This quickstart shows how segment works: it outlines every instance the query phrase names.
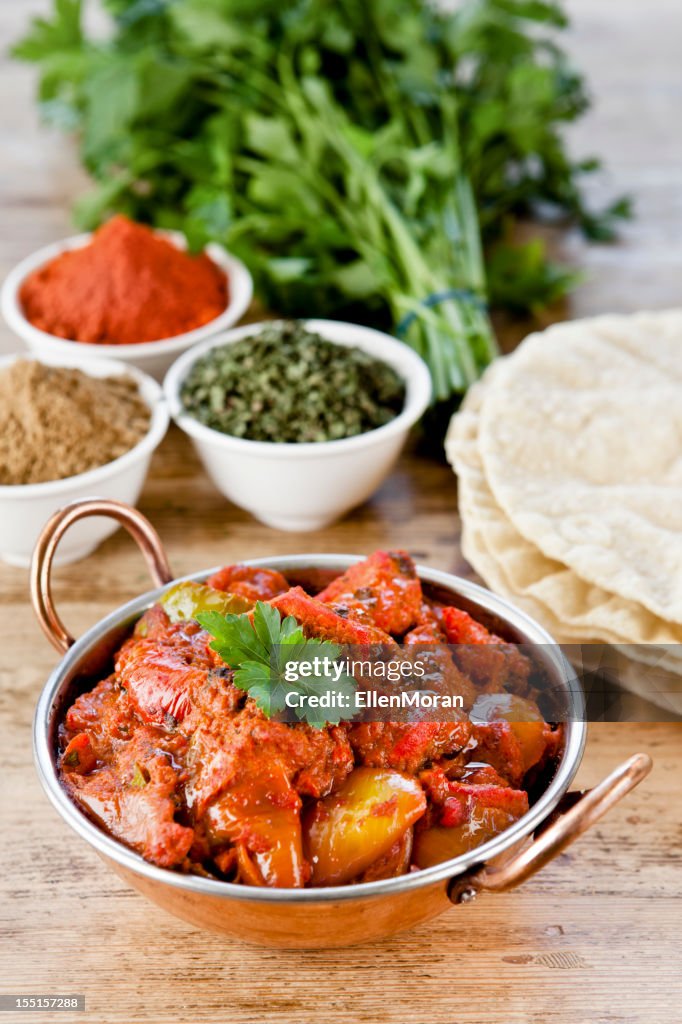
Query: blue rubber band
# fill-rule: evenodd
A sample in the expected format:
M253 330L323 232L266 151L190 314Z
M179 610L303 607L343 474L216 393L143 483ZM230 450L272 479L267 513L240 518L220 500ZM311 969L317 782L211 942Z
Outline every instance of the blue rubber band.
M469 289L452 288L439 292L432 293L419 303L426 308L431 308L451 299L458 299L474 305L484 312L488 309L486 302L476 293ZM400 320L395 329L395 335L400 338L404 337L412 324L419 316L419 311L410 311Z

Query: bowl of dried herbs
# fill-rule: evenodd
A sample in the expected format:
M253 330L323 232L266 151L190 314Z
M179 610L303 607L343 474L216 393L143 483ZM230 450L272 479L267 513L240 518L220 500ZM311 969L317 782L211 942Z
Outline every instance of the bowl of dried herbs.
M407 346L376 330L337 321L270 321L229 331L191 349L172 366L163 383L172 417L190 437L215 484L227 498L269 525L285 530L304 531L320 528L367 499L385 477L400 452L409 431L423 413L432 395L427 365Z

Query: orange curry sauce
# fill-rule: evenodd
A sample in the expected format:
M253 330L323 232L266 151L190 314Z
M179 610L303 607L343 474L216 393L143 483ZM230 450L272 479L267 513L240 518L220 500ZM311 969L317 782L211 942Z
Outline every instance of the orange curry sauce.
M208 581L209 586L252 603L261 599L298 620L306 635L353 645L382 644L462 645L439 648L439 670L465 697L467 709L444 722L348 722L322 728L269 720L232 681L232 671L209 646L211 638L192 618L172 622L160 603L147 610L117 654L113 673L73 702L60 729L60 774L69 795L100 827L156 865L247 884L284 887L323 886L391 877L454 857L504 830L528 810L528 790L541 769L560 754L563 731L544 722L535 702L530 661L515 646L503 642L465 612L427 600L408 554L379 551L350 569L315 595L293 586L278 571L240 566L227 566ZM477 702L508 709L512 692L517 715L497 714L475 725L466 712Z

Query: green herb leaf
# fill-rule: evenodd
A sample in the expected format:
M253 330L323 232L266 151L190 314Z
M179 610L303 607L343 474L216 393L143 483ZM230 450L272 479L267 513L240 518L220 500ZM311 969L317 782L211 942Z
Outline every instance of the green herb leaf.
M76 49L84 42L81 28L82 0L55 0L53 21L40 17L32 19L31 28L25 37L12 48L13 55L23 60L36 61L44 59L51 60L57 52L69 49Z
M304 698L302 705L293 709L297 718L319 729L327 723L334 724L353 715L343 713L343 707L320 708L310 707L305 700L309 696L319 696L328 692L350 700L356 688L355 680L344 671L337 676L324 671L325 662L331 666L341 654L342 648L336 644L314 638L308 639L295 619L289 615L282 621L279 611L265 602L257 602L252 615L222 615L214 611L200 614L196 617L202 627L214 637L210 646L234 671L233 683L248 694L268 718L287 710L286 696L293 692ZM308 666L315 669L315 658L319 659L319 671L308 673ZM297 676L294 681L287 681L287 672ZM297 674L301 666L305 666L305 675Z
M265 664L269 664L269 650L260 640L247 614L232 614L224 615L218 612L205 612L197 615L198 623L216 639L210 646L233 668L237 668L244 662L251 660ZM257 610L260 618L262 614L261 606L263 602L258 602L254 611L254 618Z
M491 254L489 269L489 286L493 295L511 310L522 312L527 308L537 313L544 307L554 302L581 279L581 275L549 260L542 240L534 239L522 245L500 243Z

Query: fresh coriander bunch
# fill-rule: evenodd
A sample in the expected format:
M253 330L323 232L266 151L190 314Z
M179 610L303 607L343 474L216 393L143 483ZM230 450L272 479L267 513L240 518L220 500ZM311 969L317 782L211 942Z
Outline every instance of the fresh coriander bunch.
M580 189L581 177L597 167L597 161L572 162L561 139L561 127L586 109L586 90L555 40L565 21L559 4L543 0L465 0L452 9L418 0L291 0L109 0L104 4L114 19L112 33L104 42L89 37L82 26L81 0L55 0L52 18L37 20L15 53L42 66L40 105L48 120L78 134L83 162L100 186L77 207L80 224L92 227L114 210L185 232L195 246L217 239L247 260L264 299L281 314L338 316L392 326L429 362L437 402L464 391L496 353L484 305L491 300L517 310L540 307L569 288L574 276L552 266L538 241L510 250L506 240L518 218L545 216L579 223L592 237L609 237L615 220L628 212L622 201L598 214L586 208Z

